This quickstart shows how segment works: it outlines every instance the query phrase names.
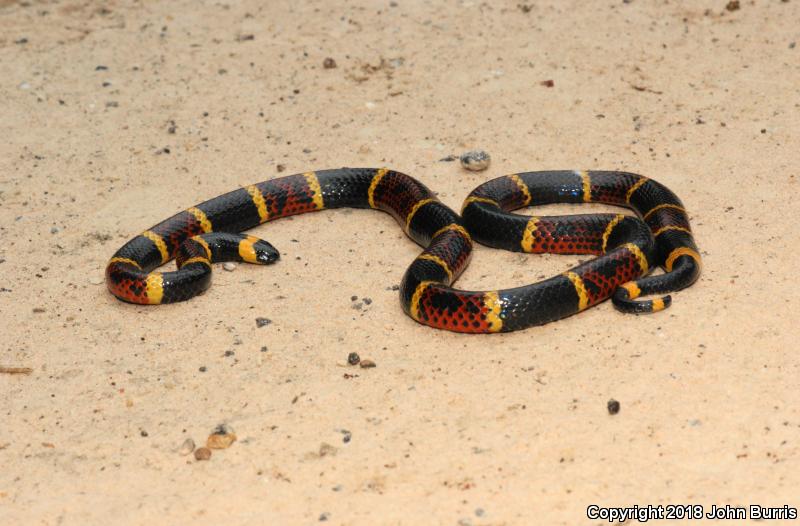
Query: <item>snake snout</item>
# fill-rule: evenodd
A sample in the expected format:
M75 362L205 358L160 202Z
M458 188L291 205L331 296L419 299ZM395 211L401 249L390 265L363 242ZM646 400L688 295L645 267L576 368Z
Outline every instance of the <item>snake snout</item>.
M257 261L262 264L270 264L276 262L280 257L279 251L272 245L268 241L260 240L253 244L253 246L256 256Z

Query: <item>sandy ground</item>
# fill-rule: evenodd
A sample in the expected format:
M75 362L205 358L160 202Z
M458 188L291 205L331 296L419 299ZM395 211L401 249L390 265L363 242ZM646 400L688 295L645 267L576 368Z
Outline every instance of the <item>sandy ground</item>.
M2 0L0 8L0 248L1 367L31 367L31 374L0 374L0 524L397 524L603 524L586 518L587 505L670 504L800 506L800 423L796 273L800 83L800 1L748 0L730 12L723 1L481 2L356 2L28 1ZM672 309L649 317L624 316L605 304L561 322L508 335L466 336L429 329L403 315L394 286L419 249L387 215L367 210L323 212L277 222L253 230L283 251L278 266L217 271L210 292L187 303L148 309L116 302L101 283L105 261L125 240L179 210L244 184L311 169L385 165L416 176L456 209L471 189L491 177L531 169L625 169L651 176L675 190L689 209L706 267L699 283L675 295ZM472 290L521 285L568 268L578 257L510 254L479 247L459 285ZM177 452L187 436L201 444L220 422L232 426L239 440L204 463ZM475 174L438 159L475 147L494 155L490 170ZM375 369L347 368L346 357L352 350L378 363ZM611 417L605 405L611 397L621 402L621 413ZM255 317L273 320L259 329ZM338 68L321 67L330 56Z

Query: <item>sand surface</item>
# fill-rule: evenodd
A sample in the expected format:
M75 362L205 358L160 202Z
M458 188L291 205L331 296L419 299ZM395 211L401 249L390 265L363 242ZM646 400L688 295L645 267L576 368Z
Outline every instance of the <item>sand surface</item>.
M731 12L724 1L696 1L381 2L1 1L0 6L0 367L31 367L30 374L0 374L0 524L21 524L411 524L490 525L604 523L586 519L587 505L670 504L800 506L800 412L796 269L800 130L800 1L747 0ZM432 330L404 316L393 288L419 250L388 215L368 210L323 212L271 223L252 231L280 248L284 258L272 268L217 269L210 292L187 303L151 308L122 304L108 294L101 280L107 259L127 239L181 209L242 185L310 169L384 165L416 176L455 209L476 185L502 174L538 169L628 169L655 178L677 192L688 208L706 266L698 284L674 295L670 310L648 317L625 316L605 304L560 322L507 335L467 336ZM468 289L493 289L532 282L575 265L577 256L524 256L479 247L458 285ZM204 463L177 451L188 436L200 444L221 422L232 426L239 440ZM474 174L440 158L480 147L494 156L490 170ZM346 366L352 350L378 363L372 370ZM610 416L605 405L612 398L621 402L620 414ZM273 320L259 329L256 317ZM322 68L328 56L338 67Z

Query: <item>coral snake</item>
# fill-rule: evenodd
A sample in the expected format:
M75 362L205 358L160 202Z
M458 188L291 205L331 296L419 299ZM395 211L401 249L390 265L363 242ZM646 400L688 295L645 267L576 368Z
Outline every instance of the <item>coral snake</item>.
M460 215L440 202L428 188L410 176L384 168L342 168L281 177L229 192L181 212L132 239L115 253L105 270L108 290L121 301L142 304L159 304L186 300L205 291L211 283L211 263L230 261L264 264L276 261L280 254L267 242L239 232L271 220L312 211L340 207L373 208L389 212L424 250L409 266L400 284L401 307L415 320L431 327L469 333L511 332L563 318L610 298L619 311L641 313L658 311L670 306L670 295L642 301L639 296L674 291L691 285L700 274L700 257L693 239L686 211L676 195L660 183L633 173L610 171L547 171L520 173L491 180L477 187L466 199ZM462 291L451 287L470 261L473 239L488 246L531 253L588 254L598 256L552 278L516 288L491 291ZM590 214L559 216L523 216L509 212L523 207L551 203L588 203L604 203L631 208L639 217L620 214ZM156 272L157 268L175 257L178 271ZM665 273L647 276L651 269L661 265Z

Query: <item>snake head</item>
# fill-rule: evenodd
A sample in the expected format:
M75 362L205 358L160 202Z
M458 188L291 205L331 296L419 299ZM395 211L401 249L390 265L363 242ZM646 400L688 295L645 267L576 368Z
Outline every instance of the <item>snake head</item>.
M279 251L272 245L266 241L262 240L259 240L252 245L255 252L258 263L263 264L270 264L276 262L280 257Z

